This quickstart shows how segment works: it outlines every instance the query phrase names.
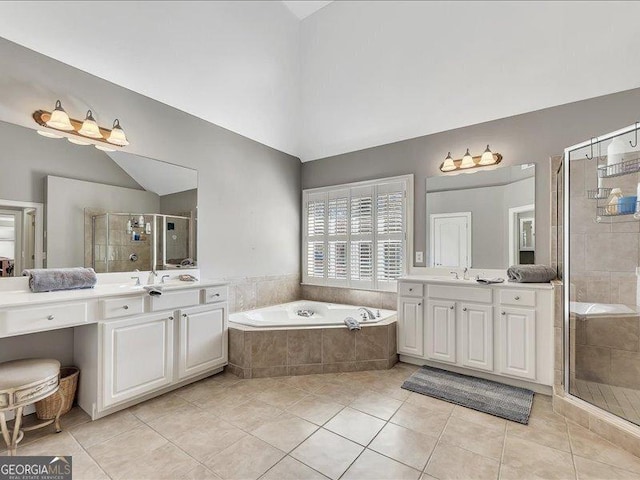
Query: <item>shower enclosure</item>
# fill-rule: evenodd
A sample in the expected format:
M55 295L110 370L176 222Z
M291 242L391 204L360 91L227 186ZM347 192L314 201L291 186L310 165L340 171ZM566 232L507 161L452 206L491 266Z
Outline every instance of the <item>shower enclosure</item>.
M640 426L640 322L638 302L638 274L640 263L640 210L638 200L640 185L640 148L638 144L638 124L588 140L565 150L564 160L556 177L563 182L557 186L557 203L558 237L563 239L563 249L558 249L557 264L564 283L564 385L568 393Z
M196 263L195 252L195 221L192 217L158 214L126 213L107 212L91 215L90 243L87 247L86 260L99 273L173 269L194 267Z

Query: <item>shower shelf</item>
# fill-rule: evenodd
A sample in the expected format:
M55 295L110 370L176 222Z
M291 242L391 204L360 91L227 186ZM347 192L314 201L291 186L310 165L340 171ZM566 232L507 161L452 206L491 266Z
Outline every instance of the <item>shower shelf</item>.
M598 167L598 178L609 178L636 173L640 172L640 157L635 158L611 165L609 165Z
M607 199L611 193L612 189L613 188L599 188L597 189L587 190L587 195L588 199L597 200L603 199Z
M635 211L625 211L621 212L617 211L622 207L619 205L597 206L597 217L632 217L637 220L640 219L640 213L637 213L639 206L637 203Z

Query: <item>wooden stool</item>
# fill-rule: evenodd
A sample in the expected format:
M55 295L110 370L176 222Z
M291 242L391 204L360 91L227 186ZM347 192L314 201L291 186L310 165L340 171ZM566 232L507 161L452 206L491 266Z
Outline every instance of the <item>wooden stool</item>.
M61 407L54 419L26 428L20 429L24 407L43 399L57 392L59 388L60 363L56 360L50 359L26 359L0 363L0 425L3 438L7 445L9 455L13 457L16 453L17 445L22 439L25 431L33 430L47 426L55 422L56 433L61 431L60 416L64 402L64 397L61 403ZM15 420L13 432L9 432L5 415L7 411L15 411Z

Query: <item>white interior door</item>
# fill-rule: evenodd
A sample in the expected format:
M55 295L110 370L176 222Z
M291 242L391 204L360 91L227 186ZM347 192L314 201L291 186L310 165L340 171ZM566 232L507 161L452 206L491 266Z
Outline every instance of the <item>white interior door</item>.
M430 215L430 266L435 267L462 268L471 266L471 212L456 212L458 213L436 214Z

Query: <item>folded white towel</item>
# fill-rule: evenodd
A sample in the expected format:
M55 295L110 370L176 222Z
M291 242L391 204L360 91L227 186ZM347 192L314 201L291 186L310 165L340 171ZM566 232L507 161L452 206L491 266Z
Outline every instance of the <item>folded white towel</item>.
M344 321L345 325L347 326L349 330L360 330L361 328L360 324L357 320L352 317L346 317Z

